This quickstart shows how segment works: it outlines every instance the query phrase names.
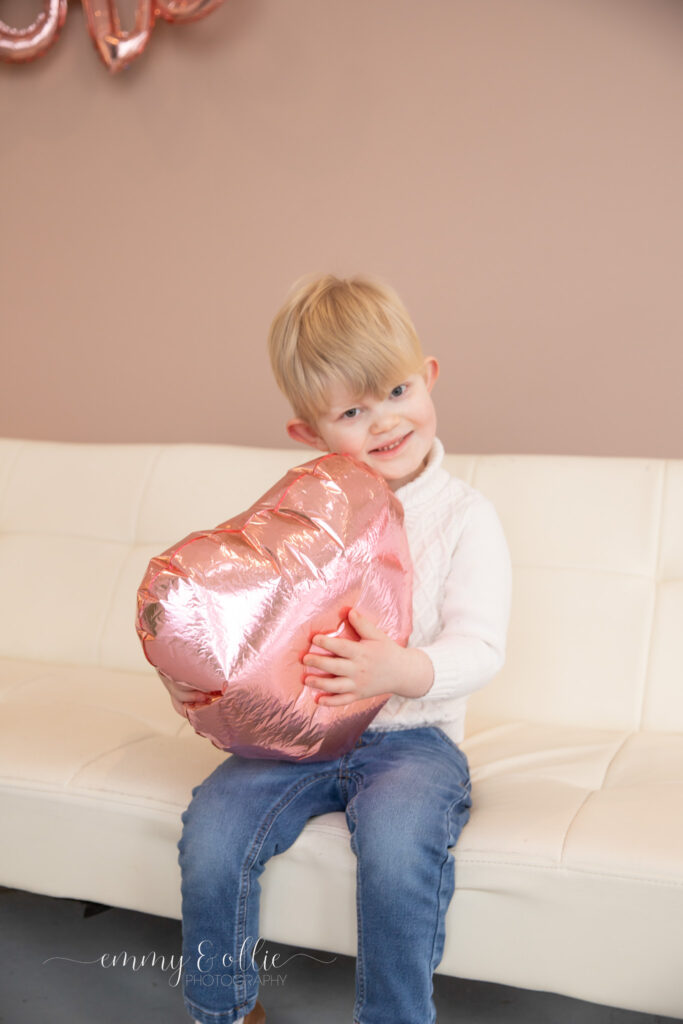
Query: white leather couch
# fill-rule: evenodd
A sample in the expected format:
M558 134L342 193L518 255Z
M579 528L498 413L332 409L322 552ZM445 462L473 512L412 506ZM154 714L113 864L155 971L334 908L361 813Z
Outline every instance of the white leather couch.
M473 813L456 849L457 890L449 910L442 973L551 991L619 1007L683 1018L683 461L614 458L450 455L446 467L493 499L506 531L514 563L514 589L507 661L500 675L470 701L466 747L473 774ZM290 467L313 456L305 450L189 445L99 445L0 441L0 691L2 698L0 757L0 884L46 894L84 899L174 917L181 916L176 842L191 790L224 756L174 712L165 689L144 659L134 626L136 592L149 558L194 529L210 527L245 508ZM355 862L342 812L312 818L292 848L268 862L264 875L260 934L268 940L356 955Z

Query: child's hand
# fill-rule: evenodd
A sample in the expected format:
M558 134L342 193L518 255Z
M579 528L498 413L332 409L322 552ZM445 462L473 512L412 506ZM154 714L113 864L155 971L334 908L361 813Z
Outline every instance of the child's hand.
M190 684L174 680L157 668L158 674L168 691L171 697L172 703L176 711L187 718L187 709L186 705L192 703L205 703L209 700L209 696L206 692L195 689Z
M432 662L424 652L416 648L404 648L391 638L355 609L351 609L348 616L349 622L358 635L360 640L351 640L320 635L313 636L313 643L330 652L331 656L307 653L302 660L305 666L314 667L334 677L329 679L315 675L305 677L304 684L329 692L318 697L317 702L326 706L345 706L358 700L384 694L394 694L404 697L416 697L424 695L430 689L433 679Z

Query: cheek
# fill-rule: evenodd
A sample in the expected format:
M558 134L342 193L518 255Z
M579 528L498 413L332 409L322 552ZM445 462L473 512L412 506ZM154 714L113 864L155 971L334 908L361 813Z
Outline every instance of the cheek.
M362 445L365 434L364 430L361 424L356 422L345 424L343 429L339 429L336 434L340 446L348 448L356 448Z
M340 453L347 452L353 454L358 447L358 443L355 431L348 429L338 429L328 432L327 439L330 450Z
M436 411L433 403L429 402L423 407L421 420L425 427L435 429L436 425Z

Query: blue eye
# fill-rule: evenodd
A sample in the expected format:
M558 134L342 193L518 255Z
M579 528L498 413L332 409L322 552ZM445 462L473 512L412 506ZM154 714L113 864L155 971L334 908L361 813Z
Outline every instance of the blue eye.
M401 384L394 388L391 392L391 397L400 397L404 393L407 388L407 384Z
M347 410L342 414L342 418L346 418L350 419L355 418L355 414L359 412L359 408L354 408Z

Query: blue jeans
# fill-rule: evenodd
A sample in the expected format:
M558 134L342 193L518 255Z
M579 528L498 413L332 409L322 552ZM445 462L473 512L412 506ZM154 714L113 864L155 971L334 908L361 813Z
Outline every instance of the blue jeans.
M356 862L357 946L354 1024L435 1024L432 976L443 955L446 912L455 888L453 847L470 815L470 780L466 756L439 727L427 726L396 731L365 731L352 750L335 760L311 763L229 757L193 792L193 799L182 817L184 828L178 845L182 879L183 989L187 1011L202 1024L230 1024L254 1008L259 987L258 958L251 955L259 933L260 876L268 859L290 848L311 817L344 809Z

